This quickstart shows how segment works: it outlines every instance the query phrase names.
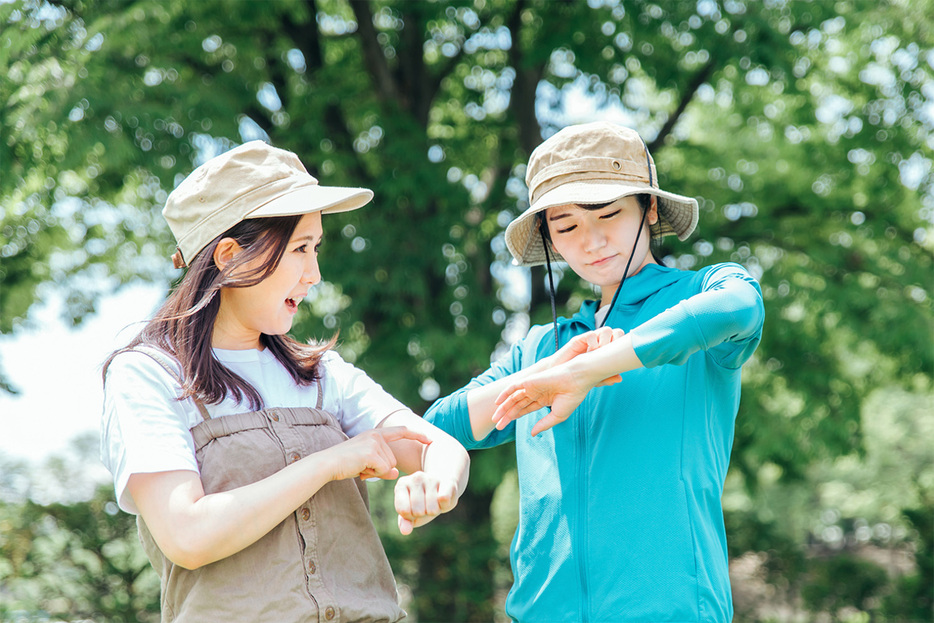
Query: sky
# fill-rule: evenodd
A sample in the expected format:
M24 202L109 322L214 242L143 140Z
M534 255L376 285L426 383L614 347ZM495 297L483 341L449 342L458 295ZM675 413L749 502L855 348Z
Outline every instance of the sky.
M0 456L39 465L50 457L65 455L74 437L84 433L98 434L102 400L100 365L109 353L131 339L139 327L130 325L151 315L164 296L164 288L150 285L134 285L101 300L98 313L88 317L79 328L65 326L60 317L61 302L53 297L30 311L30 327L0 337L0 364L8 381L21 392L15 397L0 391Z

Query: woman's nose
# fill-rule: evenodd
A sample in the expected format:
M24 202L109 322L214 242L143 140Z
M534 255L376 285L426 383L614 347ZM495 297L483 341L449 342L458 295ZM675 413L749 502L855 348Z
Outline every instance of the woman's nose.
M310 285L314 285L321 281L321 276L317 256L317 254L309 254L309 258L306 263L302 278L302 281Z
M584 229L584 241L585 251L592 252L601 249L606 245L607 238L601 227L587 226Z

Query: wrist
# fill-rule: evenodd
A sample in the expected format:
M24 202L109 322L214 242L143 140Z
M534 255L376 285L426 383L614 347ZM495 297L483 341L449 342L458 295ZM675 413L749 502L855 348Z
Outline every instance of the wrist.
M313 471L322 474L326 477L326 482L332 482L342 479L341 467L333 451L334 446L332 446L309 456L304 460L309 461L316 459L318 464L312 467Z
M583 353L570 360L564 364L572 378L578 379L588 386L591 387L595 386L608 377L616 373L608 363L607 358L598 349L587 353Z

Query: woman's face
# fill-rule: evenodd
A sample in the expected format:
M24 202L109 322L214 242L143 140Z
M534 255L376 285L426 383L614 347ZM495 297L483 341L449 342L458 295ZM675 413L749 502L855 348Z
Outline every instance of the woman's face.
M649 225L657 222L657 205L654 198L645 219L644 228L634 252L633 247L642 216L642 211L635 196L627 196L599 209L587 209L575 204L550 208L544 213L553 245L578 276L602 288L602 304L610 302L622 278L631 252L633 256L628 275L636 274L647 264L656 262L650 252L650 238Z
M288 243L277 268L267 278L252 286L239 288L225 287L220 290L221 301L212 339L212 347L231 350L261 349L260 334L281 335L290 331L298 305L306 295L310 287L319 282L321 277L318 265L318 251L323 235L320 211L302 216ZM255 268L269 259L263 257L243 266L244 271ZM231 253L235 255L243 250L235 243Z

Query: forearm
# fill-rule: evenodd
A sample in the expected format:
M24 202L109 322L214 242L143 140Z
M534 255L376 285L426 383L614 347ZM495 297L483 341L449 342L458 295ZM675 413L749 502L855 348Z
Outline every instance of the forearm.
M597 349L579 355L563 364L567 369L571 376L581 378L587 386L593 387L610 377L643 367L642 363L635 352L631 336L627 334Z
M497 408L495 400L505 388L520 382L531 375L547 369L551 360L547 358L534 363L534 365L492 382L469 390L467 400L470 422L474 440L479 441L487 437L494 427L493 415Z
M641 361L648 367L670 364L684 364L690 356L699 351L714 351L714 358L722 365L734 367L742 364L758 343L764 317L764 308L758 284L741 267L728 264L711 271L705 279L704 290L687 298L631 330L634 347Z
M380 423L379 427L394 426L404 426L409 429L422 433L432 441L428 445L408 440L395 442L390 445L396 457L399 470L408 474L423 471L432 475L439 479L447 479L456 483L458 498L466 488L469 472L469 457L467 452L457 440L410 411L400 411L390 415Z
M224 492L204 495L199 476L193 472L166 472L154 474L138 474L131 477L130 492L159 547L170 560L185 568L194 569L230 556L253 544L280 523L332 479L332 462L326 450L309 456L260 481Z

